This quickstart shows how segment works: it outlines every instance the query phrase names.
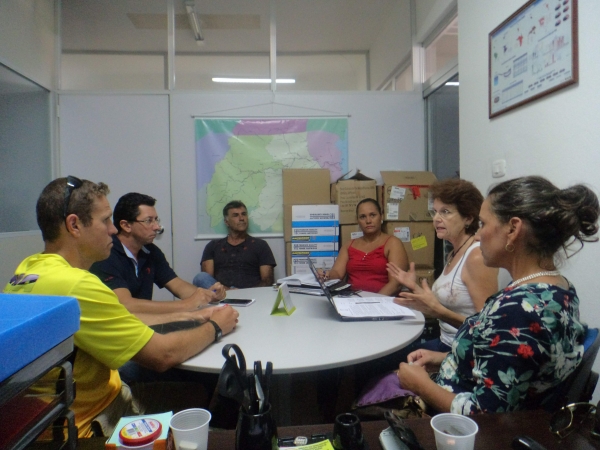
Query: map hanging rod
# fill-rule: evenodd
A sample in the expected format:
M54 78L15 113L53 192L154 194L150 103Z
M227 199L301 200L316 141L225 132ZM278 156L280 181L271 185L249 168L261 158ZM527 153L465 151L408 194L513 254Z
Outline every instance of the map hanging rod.
M205 117L210 114L215 114L245 109L249 108L253 108L263 106L276 105L289 107L301 109L310 111L314 111L328 114L327 117L345 117L349 118L352 116L350 114L327 110L307 107L295 105L276 102L267 102L263 103L244 106L225 109L212 111L208 111L201 114L192 114L191 117L194 118L198 118ZM274 118L298 118L300 116L294 115L279 115ZM265 117L266 118L272 118L274 117ZM239 117L245 117L244 115Z

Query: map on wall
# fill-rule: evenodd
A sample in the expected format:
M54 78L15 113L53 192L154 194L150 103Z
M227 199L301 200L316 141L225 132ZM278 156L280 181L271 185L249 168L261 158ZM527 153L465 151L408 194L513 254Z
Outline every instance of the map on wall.
M224 235L227 231L223 222L222 209L230 200L241 200L247 206L250 219L249 233L283 233L282 186L282 168L326 168L330 170L332 182L348 172L348 118L272 119L209 119L195 118L195 140L197 183L197 235Z

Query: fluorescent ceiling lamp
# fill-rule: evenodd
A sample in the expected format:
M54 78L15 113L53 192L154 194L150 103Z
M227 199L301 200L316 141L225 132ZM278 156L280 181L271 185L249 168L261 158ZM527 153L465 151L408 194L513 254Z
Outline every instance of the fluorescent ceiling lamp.
M459 82L446 82L445 85L448 86L459 86Z
M204 41L204 37L203 37L199 19L197 14L194 8L194 1L185 1L185 6L188 16L189 21L194 37L195 41Z
M264 79L258 78L222 78L216 77L211 79L213 82L224 83L271 83L271 79L265 78ZM281 84L291 84L295 83L296 79L276 79L276 83Z

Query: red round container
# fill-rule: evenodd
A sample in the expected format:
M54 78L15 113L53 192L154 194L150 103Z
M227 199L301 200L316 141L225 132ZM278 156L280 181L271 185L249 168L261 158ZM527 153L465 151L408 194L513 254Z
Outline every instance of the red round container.
M154 441L160 436L162 429L162 425L158 420L147 418L139 418L127 424L120 430L119 435L121 443L128 446L142 446Z

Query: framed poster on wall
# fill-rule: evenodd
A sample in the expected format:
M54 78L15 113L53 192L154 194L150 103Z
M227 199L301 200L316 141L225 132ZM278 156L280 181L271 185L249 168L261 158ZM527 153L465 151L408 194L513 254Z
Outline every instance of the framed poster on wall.
M578 53L577 0L530 0L489 34L489 117L492 118L567 86L578 82Z

